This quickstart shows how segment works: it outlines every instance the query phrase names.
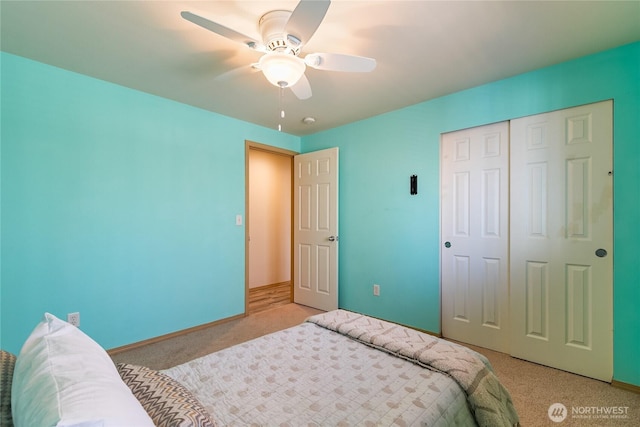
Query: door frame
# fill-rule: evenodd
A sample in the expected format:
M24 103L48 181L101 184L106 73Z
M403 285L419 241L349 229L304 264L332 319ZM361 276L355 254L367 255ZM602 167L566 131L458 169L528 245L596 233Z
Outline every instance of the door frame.
M245 297L244 315L248 315L249 299L249 274L250 252L249 244L250 232L250 210L249 171L249 156L251 150L289 157L290 161L291 185L290 216L290 220L291 231L290 236L291 240L290 245L290 282L291 292L290 301L293 302L293 229L294 226L293 221L294 197L293 191L294 163L294 156L300 153L294 151L280 148L248 140L245 140L245 237L245 273L244 277Z

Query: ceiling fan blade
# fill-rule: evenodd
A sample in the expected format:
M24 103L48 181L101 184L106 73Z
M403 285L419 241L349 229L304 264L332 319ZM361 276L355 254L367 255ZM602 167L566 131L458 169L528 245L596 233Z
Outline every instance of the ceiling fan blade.
M315 69L331 71L354 72L369 72L374 70L377 64L375 59L364 57L351 55L331 53L315 53L311 54L308 54L304 59L306 65Z
M185 19L197 25L231 40L245 45L256 50L261 50L265 48L258 42L250 37L229 28L187 11L182 11L181 16Z
M306 76L303 74L296 84L290 87L295 96L301 100L305 100L311 97L312 93L310 84Z
M330 5L330 0L301 0L293 11L285 27L285 33L289 36L293 36L295 40L288 37L289 41L300 46L306 44L316 31L323 19Z
M213 80L224 82L222 81L228 81L235 78L240 77L261 71L259 70L257 62L256 64L246 65L235 68L218 75Z

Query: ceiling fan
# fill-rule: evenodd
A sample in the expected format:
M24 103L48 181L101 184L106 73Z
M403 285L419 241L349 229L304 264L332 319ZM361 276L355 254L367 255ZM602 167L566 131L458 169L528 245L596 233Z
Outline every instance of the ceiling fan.
M259 19L258 26L263 42L257 41L241 33L188 11L180 12L183 18L204 28L236 42L243 44L252 49L264 53L257 63L250 65L254 68L261 70L269 82L281 88L290 88L299 99L309 99L312 94L310 84L304 73L307 66L318 70L352 72L369 72L376 68L376 59L359 56L334 53L313 53L300 57L300 51L314 34L324 18L330 4L330 0L301 0L293 11L275 10L267 12Z

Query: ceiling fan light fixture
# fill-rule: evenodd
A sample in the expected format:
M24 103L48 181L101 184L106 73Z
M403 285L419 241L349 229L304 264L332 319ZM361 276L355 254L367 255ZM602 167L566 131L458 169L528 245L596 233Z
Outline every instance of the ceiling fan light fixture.
M280 52L271 52L262 56L259 61L260 68L269 82L278 87L289 87L295 85L305 72L306 66L303 60L293 55Z

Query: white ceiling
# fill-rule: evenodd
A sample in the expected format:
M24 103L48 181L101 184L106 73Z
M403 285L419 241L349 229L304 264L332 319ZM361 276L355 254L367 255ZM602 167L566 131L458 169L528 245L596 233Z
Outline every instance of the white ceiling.
M265 12L276 9L294 10L297 0L265 1L9 1L1 0L1 50L232 117L272 128L282 124L284 132L299 135L314 133L482 84L640 40L640 1L396 1L360 1L334 0L319 28L301 53L330 52L371 57L377 59L377 68L372 73L342 73L306 69L313 92L311 99L300 101L287 89L283 101L287 114L284 120L279 118L279 90L267 82L262 73L248 73L225 79L215 78L228 71L257 61L260 54L182 19L179 12L188 10L260 40L256 22ZM314 116L317 121L312 126L301 123L304 116Z

